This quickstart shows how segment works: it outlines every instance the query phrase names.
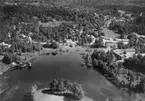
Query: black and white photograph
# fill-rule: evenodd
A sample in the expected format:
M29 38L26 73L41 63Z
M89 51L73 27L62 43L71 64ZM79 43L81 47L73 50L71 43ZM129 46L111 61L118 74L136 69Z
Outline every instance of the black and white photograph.
M0 0L0 101L145 101L145 0Z

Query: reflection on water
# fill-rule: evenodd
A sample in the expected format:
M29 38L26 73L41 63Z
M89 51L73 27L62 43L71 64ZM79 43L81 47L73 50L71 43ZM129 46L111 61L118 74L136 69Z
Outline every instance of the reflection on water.
M68 54L62 55L56 54L58 55L52 56L52 55L40 57L39 58L37 61L32 64L32 68L29 68L29 73L26 67L20 71L14 71L9 73L8 76L10 76L9 85L10 83L12 87L17 85L21 87L15 91L16 96L13 96L12 100L8 100L10 101L14 101L14 99L17 99L17 101L21 101L20 98L20 97L24 96L25 91L29 89L31 85L35 84L40 85L41 83L41 88L47 86L48 82L55 78L62 78L75 82L82 84L83 88L84 89L86 93L85 94L91 98L92 98L95 100L103 101L108 97L120 96L120 92L109 83L105 78L98 73L93 71L88 70L87 67L83 66L85 67L80 66L81 58L81 56L77 54L75 54L71 53L73 54Z

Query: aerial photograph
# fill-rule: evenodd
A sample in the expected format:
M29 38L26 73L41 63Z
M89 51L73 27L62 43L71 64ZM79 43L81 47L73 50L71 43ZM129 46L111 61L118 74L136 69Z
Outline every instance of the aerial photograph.
M145 101L145 0L0 0L0 101Z

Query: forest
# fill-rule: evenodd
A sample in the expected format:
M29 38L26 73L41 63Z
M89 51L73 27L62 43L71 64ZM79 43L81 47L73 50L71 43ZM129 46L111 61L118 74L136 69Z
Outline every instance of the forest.
M95 50L91 56L90 55L92 62L93 66L91 68L92 68L97 71L98 71L103 75L117 87L121 89L128 89L126 90L130 93L144 93L145 91L145 83L144 69L143 67L145 66L144 61L145 56L138 55L128 59L124 59L126 60L122 63L116 62L116 58L114 54L111 51L106 53L103 51L101 51ZM89 68L91 67L87 67Z
M0 12L1 13L0 18L0 23L1 29L0 27L1 35L0 33L1 42L3 41L12 44L13 48L14 48L12 51L20 49L24 52L26 51L33 50L31 49L26 48L31 46L24 43L26 42L21 42L18 37L19 34L23 34L28 35L29 32L33 32L32 39L39 42L45 42L48 40L52 40L52 39L59 42L63 42L65 38L66 39L68 38L74 40L78 40L80 45L84 45L82 44L87 43L87 40L85 36L89 34L90 33L89 31L90 29L94 29L99 30L102 25L104 24L103 15L100 14L99 17L96 18L93 11L86 11L74 9L62 6L55 7L57 6L51 7L38 7L30 5L26 6L18 5L17 6L12 5L8 5L1 7ZM40 32L35 31L35 25L37 25L37 21L41 21L42 23L53 22L53 18L54 19L58 21L63 23L60 24L60 26L46 28L40 28ZM82 28L83 28L84 34L81 36L80 37L78 32L77 31L75 36L74 34L74 38L71 32L69 31L74 30L74 25L76 25L76 26L75 30L79 30ZM10 38L7 37L8 33L12 33L12 37ZM38 48L36 49L36 45L32 45L34 46L35 50L38 50ZM16 26L16 29L13 29L13 26ZM25 48L22 46L26 46ZM37 19L33 19L36 18L37 16Z

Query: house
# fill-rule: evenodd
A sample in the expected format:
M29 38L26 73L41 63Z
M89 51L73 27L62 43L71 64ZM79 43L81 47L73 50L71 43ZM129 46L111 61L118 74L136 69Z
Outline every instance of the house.
M75 47L77 44L78 43L71 40L72 39L67 39L65 45L68 46Z
M111 48L107 47L109 48L98 48L95 50L100 51L104 51L106 53L109 51L111 51Z
M143 35L138 35L140 39L141 38L145 38L145 36Z
M103 43L103 46L108 47L117 48L118 44L118 42L121 42L125 45L129 43L129 39L113 39L108 37L102 36L100 37Z
M13 33L8 32L8 37L11 38L12 34Z
M123 51L124 53L123 49L117 49L113 50L113 52L115 56L117 59L118 60L122 60L122 59L124 56Z
M96 39L93 35L87 35L86 37L90 38L92 41L88 44L90 45L94 45L96 41L97 37Z
M117 42L111 41L107 41L105 44L106 47L115 48L117 48L118 47Z
M20 38L24 39L25 37L26 39L26 35L22 34L20 34Z
M123 16L125 16L131 18L132 14L130 13L128 13Z
M5 55L0 55L0 60L2 60L4 56Z
M134 35L138 37L139 38L145 38L145 36L144 35L140 35L134 32L129 35Z
M11 46L11 45L4 42L2 42L1 44L0 42L0 46L3 46L5 48L10 48Z
M125 45L129 43L129 39L113 39L116 41L121 42Z
M14 3L8 2L4 2L5 5L17 5L19 3Z
M113 50L114 55L116 56L117 60L119 60L127 58L133 57L134 54L135 56L135 49L131 48L129 49L117 49Z
M118 10L118 14L119 12L121 17L123 15L127 12L121 10Z
M141 12L139 16L142 16L143 14Z
M136 50L133 48L129 48L131 49L125 49L126 54L125 57L126 58L133 57L134 53L135 55Z
M107 20L104 25L104 27L109 27L112 22L112 19L108 20Z
M100 17L99 14L95 13L94 14L96 18L99 18Z
M33 41L31 37L29 37L31 36L27 37L28 43L32 44Z
M134 55L138 55L145 56L145 53L141 53L137 54Z
M104 44L102 45L106 47L117 48L117 45L118 41L116 41L111 38L105 37L106 36L102 36L100 37L103 43Z

